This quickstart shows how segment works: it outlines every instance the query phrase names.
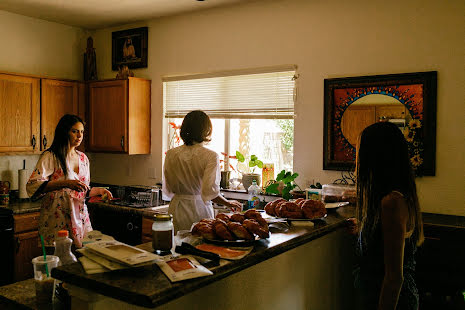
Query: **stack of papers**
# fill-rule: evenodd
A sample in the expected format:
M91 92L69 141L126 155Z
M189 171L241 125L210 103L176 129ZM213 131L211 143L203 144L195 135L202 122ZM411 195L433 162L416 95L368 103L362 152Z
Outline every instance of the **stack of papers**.
M155 261L160 259L160 256L115 240L109 240L107 241L98 241L86 244L86 247L78 250L84 256L79 259L86 273L90 274L141 266L154 263Z

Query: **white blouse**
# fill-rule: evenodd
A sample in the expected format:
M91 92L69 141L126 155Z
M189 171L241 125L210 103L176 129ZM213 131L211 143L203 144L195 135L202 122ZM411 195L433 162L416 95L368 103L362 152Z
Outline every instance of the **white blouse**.
M219 157L217 153L204 147L202 143L189 146L185 145L172 149L167 152L164 165L163 194L165 200L171 200L170 204L169 211L173 216L173 222L176 230L189 230L194 223L204 218L213 218L213 209L210 201L220 195L220 172Z

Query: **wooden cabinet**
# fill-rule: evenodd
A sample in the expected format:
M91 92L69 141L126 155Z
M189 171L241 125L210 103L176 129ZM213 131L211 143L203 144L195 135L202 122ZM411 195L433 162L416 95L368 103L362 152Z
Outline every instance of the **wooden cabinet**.
M85 120L85 84L74 81L65 81L49 79L41 79L41 149L44 150L50 146L53 140L56 126L61 117L66 114L73 114L78 115Z
M33 258L41 255L42 251L39 245L40 243L38 233L38 228L39 212L34 212L32 213L14 215L14 232L15 230L14 238L15 242L14 251L14 278L15 282L27 279L33 277L33 267L31 262Z
M142 232L141 241L142 243L151 242L152 240L152 227L154 220L144 217L142 219Z
M25 152L36 153L40 152L40 79L36 78L5 74L0 74L0 152Z
M139 78L130 77L126 80L112 80L92 82L88 84L88 121L89 135L87 147L89 151L134 154L150 154L151 130L150 131L151 110L151 81Z

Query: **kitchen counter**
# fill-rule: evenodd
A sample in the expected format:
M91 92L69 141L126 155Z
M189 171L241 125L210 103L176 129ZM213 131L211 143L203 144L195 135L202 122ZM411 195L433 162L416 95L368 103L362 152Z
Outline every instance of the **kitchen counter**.
M153 308L167 303L199 289L226 278L233 277L245 269L255 265L266 266L261 263L273 260L276 256L285 257L280 255L315 241L319 247L332 250L325 250L320 254L313 249L313 255L324 257L331 251L338 251L331 244L324 245L325 236L329 235L343 227L346 218L353 216L354 212L354 207L343 207L336 210L332 210L324 220L315 221L315 227L293 226L285 233L272 233L269 239L257 241L252 252L243 259L236 261L230 261L217 267L212 268L213 275L206 277L172 283L168 279L156 265L142 267L91 275L86 274L79 263L56 268L51 272L54 277L78 289L86 288L86 293L82 296L87 296L90 292L109 297L113 300L120 300L127 304ZM300 255L295 264L306 264L298 262L306 261L306 255ZM281 268L287 268L293 264L289 261ZM326 269L330 266L316 266L318 270L322 268ZM346 241L345 246L352 247L351 243ZM346 253L348 263L350 254ZM348 236L343 230L341 235Z
M137 215L141 215L145 217L152 217L158 213L166 213L169 205L164 205L153 207L138 208L130 207L119 205L109 203L99 202L91 203L87 203L88 208L101 208L110 210L116 210L123 213L127 213Z
M35 212L40 211L41 206L41 202L39 201L34 202L28 201L24 201L26 202L13 202L8 205L1 207L4 207L13 211L13 214L21 214Z

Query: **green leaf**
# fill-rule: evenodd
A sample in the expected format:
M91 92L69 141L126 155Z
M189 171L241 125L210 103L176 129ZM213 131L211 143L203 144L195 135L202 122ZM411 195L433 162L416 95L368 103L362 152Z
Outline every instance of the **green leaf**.
M263 162L260 160L255 161L257 162L258 169L259 168L263 168Z
M236 151L236 157L239 162L244 162L245 160L245 158L243 154L238 151Z
M255 161L249 161L249 167L253 167L257 165L256 164Z
M285 170L282 170L277 176L276 181L280 181L284 179L285 174Z
M278 189L279 183L274 183L272 184L267 187L266 188L266 192L269 193L279 194L279 190Z
M256 155L251 155L251 161L256 161L258 158Z

